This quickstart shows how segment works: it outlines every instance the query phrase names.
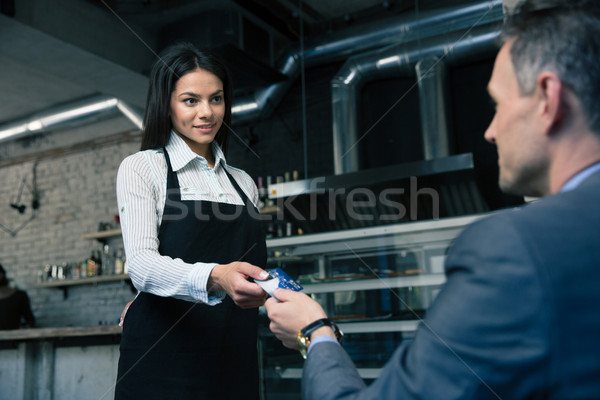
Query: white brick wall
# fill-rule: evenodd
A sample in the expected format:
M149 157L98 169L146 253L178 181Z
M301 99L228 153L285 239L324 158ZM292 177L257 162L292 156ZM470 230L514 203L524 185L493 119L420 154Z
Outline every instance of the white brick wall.
M117 323L123 306L135 296L128 284L121 283L75 286L68 288L68 299L63 299L63 290L52 288L36 288L40 272L45 264L57 264L82 261L90 255L91 250L100 248L100 243L95 240L83 240L82 234L97 231L99 221L113 221L113 215L117 213L115 183L118 166L123 158L139 149L139 142L98 147L66 155L41 159L37 166L37 179L40 207L36 212L35 218L14 236L0 230L0 260L13 284L27 291L31 300L33 311L40 327ZM13 230L30 218L32 212L30 191L25 187L21 200L28 208L23 216L9 206L16 199L21 181L25 176L31 186L33 161L0 168L0 223ZM121 238L111 240L112 244L119 244Z

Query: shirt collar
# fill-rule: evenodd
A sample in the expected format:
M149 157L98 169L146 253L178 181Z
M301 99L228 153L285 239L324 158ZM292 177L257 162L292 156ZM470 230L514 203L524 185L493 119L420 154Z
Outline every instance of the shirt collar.
M578 173L567 181L563 186L560 191L563 192L575 189L578 186L586 179L594 173L600 170L600 161L586 168Z
M173 171L177 171L183 168L193 160L196 159L207 166L207 162L205 158L198 155L192 151L182 138L173 131L172 131L166 148L169 154ZM214 168L215 170L221 166L225 167L227 165L225 157L223 152L219 145L213 140L212 146L212 150L215 157L215 163Z
M217 142L213 140L212 145L213 154L215 158L215 163L214 168L216 169L220 166L226 167L227 163L223 152L221 148Z

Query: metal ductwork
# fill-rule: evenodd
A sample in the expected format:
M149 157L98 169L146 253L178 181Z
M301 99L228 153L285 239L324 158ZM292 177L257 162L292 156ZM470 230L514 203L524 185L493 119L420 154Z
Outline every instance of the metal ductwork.
M423 139L424 159L429 160L451 156L452 140L447 119L449 102L448 97L447 70L445 60L434 56L421 59L415 65L419 92L420 110L422 134Z
M233 119L235 124L249 123L267 115L277 106L294 81L300 74L301 63L300 57L304 57L304 65L308 67L341 60L350 55L392 44L412 41L445 34L452 31L467 30L475 26L502 20L502 0L490 0L424 13L417 18L412 16L404 18L395 18L365 27L357 27L325 37L306 45L303 52L299 47L293 48L282 58L277 67L280 72L290 78L284 82L272 85L257 91L252 95L235 101L232 107ZM115 107L124 113L141 130L141 113L115 98L102 96L96 101L90 100L87 108L79 102L56 110L48 110L39 114L0 126L0 142L18 137L39 133L47 129L55 129L88 116L95 116L101 113L114 111Z
M494 23L471 29L467 34L460 32L449 33L436 37L401 44L369 52L350 58L332 81L332 104L334 147L334 170L336 175L360 170L359 142L366 133L358 133L358 96L362 87L369 81L383 78L415 75L415 67L420 60L436 57L448 65L466 62L471 58L476 58L493 49L499 35L499 29ZM440 105L435 96L423 96L426 92L436 95L444 92L440 85L444 83L434 74L436 67L435 63L424 69L421 64L421 75L427 78L421 87L422 102L432 101L437 102L431 106L425 102L421 112L433 111L422 116L422 119L428 119L439 110ZM443 151L437 154L432 141L439 139L440 133L434 131L439 125L446 125L444 120L434 123L424 136L428 142L425 147L430 152L425 159L435 158L436 154L443 155ZM442 133L445 142L447 137L446 133Z
M304 56L304 64L308 67L342 60L350 55L393 44L408 42L441 35L461 30L466 31L473 27L502 20L502 0L491 0L424 13L417 18L413 16L402 18L395 18L366 27L360 27L328 36L305 46L304 52L298 46L290 50L277 67L281 73L289 78L287 81L269 86L256 92L251 96L239 99L233 105L234 124L244 124L266 116L277 106L296 78L300 75L301 69L300 57Z
M343 229L352 229L385 224L486 212L489 208L475 180L473 154L469 153L455 155L451 154L452 138L447 121L448 104L446 70L447 65L465 64L482 58L495 52L502 16L502 2L488 2L491 8L488 12L492 17L482 24L483 18L465 28L457 28L451 20L441 20L437 35L396 41L394 45L369 51L349 58L332 82L332 97L335 175L276 184L269 187L269 198L278 204L278 211L304 231L312 233ZM403 163L379 168L361 169L359 143L366 132L358 134L358 108L360 92L365 83L386 77L417 77L419 94L424 155L422 161ZM397 209L389 208L388 199L392 199Z
M99 95L49 109L42 113L18 120L0 127L0 142L15 139L40 133L46 131L76 126L88 122L90 119L114 112L120 112L124 115L137 127L141 130L143 117L140 111L134 107L116 98L103 95Z

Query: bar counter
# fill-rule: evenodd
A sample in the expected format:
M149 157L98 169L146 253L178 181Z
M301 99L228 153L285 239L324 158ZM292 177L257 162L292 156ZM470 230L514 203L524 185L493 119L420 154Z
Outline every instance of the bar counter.
M109 335L121 335L121 328L117 325L99 325L97 326L65 327L33 328L29 329L8 330L0 331L0 341L8 341L15 340L19 341L26 340L47 339L56 338L85 337L91 337Z
M118 325L99 325L95 326L61 327L50 327L0 331L0 399L46 400L67 399L89 400L114 399L114 385L116 380L121 329Z

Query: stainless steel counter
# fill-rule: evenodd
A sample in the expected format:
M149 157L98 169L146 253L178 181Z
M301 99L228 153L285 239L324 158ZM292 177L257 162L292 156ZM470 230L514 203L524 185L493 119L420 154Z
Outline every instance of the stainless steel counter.
M91 400L110 399L114 398L114 387L116 380L121 329L118 325L99 325L93 326L40 328L0 331L0 399L46 400L65 399Z

